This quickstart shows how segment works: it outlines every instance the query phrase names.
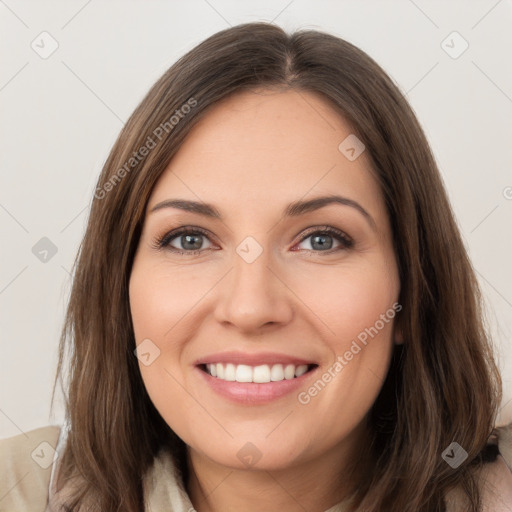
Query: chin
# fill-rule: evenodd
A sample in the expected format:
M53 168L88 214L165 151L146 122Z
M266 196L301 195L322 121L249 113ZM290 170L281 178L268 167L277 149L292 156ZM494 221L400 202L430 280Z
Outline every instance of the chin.
M249 441L241 444L240 448L235 441L233 449L221 450L209 450L203 454L217 464L235 470L268 471L275 471L284 470L297 465L297 450L284 447L268 447L261 449Z

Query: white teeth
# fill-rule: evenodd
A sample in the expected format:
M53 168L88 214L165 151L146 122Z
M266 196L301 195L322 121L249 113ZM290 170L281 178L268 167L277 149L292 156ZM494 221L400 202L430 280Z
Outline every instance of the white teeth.
M253 379L252 381L256 383L267 383L271 381L271 371L268 365L263 365L255 367L254 366L253 373Z
M207 372L212 376L227 381L236 381L242 383L266 383L292 379L297 378L305 374L308 370L308 365L296 365L291 364L285 365L281 364L252 366L240 364L240 365L217 363L205 364Z
M293 379L295 375L295 366L293 365L287 365L284 369L284 378L287 380Z
M236 379L236 369L234 364L228 363L225 367L224 376L224 380L229 381L235 381Z
M237 364L235 377L237 382L252 382L253 380L253 371L251 367L247 365L238 365Z
M308 366L306 365L299 365L295 370L295 376L298 377L299 377L307 372Z
M271 376L271 381L280 381L284 379L284 372L283 365L279 364L277 364L272 366L270 374Z

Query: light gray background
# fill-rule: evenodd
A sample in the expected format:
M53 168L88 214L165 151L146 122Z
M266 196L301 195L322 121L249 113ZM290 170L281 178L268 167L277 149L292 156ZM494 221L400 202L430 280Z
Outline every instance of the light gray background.
M488 320L499 350L505 390L503 419L512 420L512 273L511 269L512 241L512 51L512 2L504 0L456 1L305 1L297 0L242 2L222 0L162 1L68 1L64 2L0 0L0 101L1 113L0 136L0 226L1 230L0 297L0 438L63 420L62 400L50 418L50 398L56 364L58 339L70 287L70 272L84 229L96 181L104 161L122 125L151 85L177 58L211 34L235 24L258 20L273 21L286 29L313 28L336 34L359 46L381 64L408 96L431 142L488 305ZM42 263L31 250L42 237L48 237L59 251ZM31 42L42 52L51 49L51 38L39 35L46 30L58 44L58 49L45 60L31 48ZM463 41L452 35L456 30L470 45L457 59L451 57L462 48Z

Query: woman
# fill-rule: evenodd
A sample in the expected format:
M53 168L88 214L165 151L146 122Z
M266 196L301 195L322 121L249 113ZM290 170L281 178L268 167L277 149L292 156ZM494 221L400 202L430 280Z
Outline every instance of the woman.
M66 355L70 357L67 427L40 429L29 438L3 441L6 502L48 504L47 510L199 510L282 510L387 512L511 510L512 474L507 466L506 429L494 429L502 386L482 320L477 283L427 141L410 107L385 72L361 50L334 36L310 30L288 35L275 25L256 23L236 26L208 38L172 66L148 93L122 130L99 179L86 233L76 264L72 294L62 339L58 375L64 374ZM50 476L31 467L31 491L24 492L22 452L44 459L55 445L58 453Z

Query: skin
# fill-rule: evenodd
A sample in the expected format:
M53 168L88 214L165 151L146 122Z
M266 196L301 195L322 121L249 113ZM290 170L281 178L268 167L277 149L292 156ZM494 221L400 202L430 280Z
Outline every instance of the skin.
M323 98L311 92L262 90L239 93L221 101L197 124L156 185L150 199L130 279L130 304L137 345L148 338L160 349L160 355L148 366L138 363L148 394L165 421L187 443L190 477L186 487L197 511L307 511L322 512L342 500L355 482L345 476L349 464L356 459L366 440L365 418L379 392L389 366L393 343L401 343L392 319L308 404L300 404L295 391L268 404L253 405L234 403L214 392L198 374L193 362L202 357L224 351L238 350L245 353L278 352L316 361L319 366L299 391L305 391L350 348L352 341L398 301L400 286L389 220L381 190L371 172L366 152L351 162L337 148L353 130ZM198 254L181 254L155 247L155 240L179 226L201 227L208 232ZM332 204L296 217L284 218L282 212L289 203L335 193L356 201L372 216L374 226L353 206ZM223 215L223 221L172 208L151 209L163 201L177 198L212 203ZM332 247L326 250L314 245L314 228L328 225L345 232L354 242L348 249L335 238L327 238ZM248 235L254 238L264 251L250 264L235 251ZM250 441L262 457L249 468L236 455ZM171 240L174 248L188 247L180 235Z

